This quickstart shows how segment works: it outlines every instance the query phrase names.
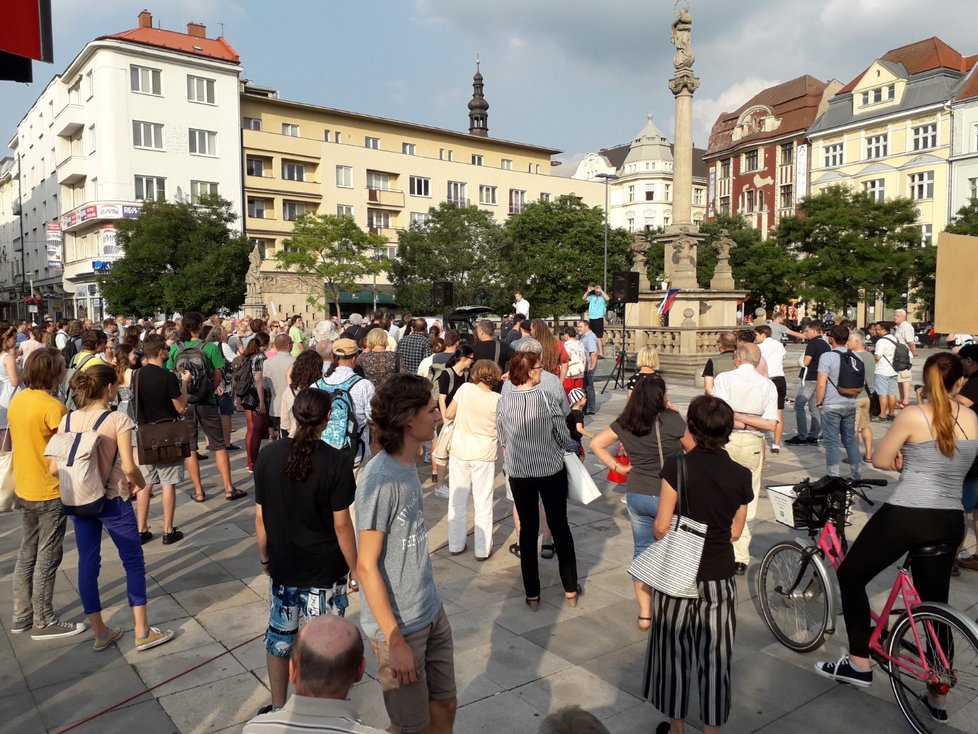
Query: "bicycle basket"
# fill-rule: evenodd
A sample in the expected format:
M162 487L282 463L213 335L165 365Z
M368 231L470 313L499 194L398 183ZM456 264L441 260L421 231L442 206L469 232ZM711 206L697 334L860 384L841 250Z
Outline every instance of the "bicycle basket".
M794 525L796 529L818 530L827 523L833 521L846 510L846 500L848 485L838 477L826 476L813 483L808 477L793 487L795 498L792 502Z

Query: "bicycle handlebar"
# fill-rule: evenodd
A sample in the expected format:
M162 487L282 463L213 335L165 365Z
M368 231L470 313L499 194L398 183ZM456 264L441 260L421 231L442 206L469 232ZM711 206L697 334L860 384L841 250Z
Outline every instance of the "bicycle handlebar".
M861 479L857 480L850 480L850 485L855 487L862 486L867 486L884 487L888 485L888 480L884 479Z

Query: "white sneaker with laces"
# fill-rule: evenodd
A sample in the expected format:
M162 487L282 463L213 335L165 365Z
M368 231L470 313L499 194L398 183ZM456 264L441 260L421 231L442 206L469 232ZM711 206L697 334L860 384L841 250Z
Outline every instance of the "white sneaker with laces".
M449 488L447 484L441 484L435 488L433 493L435 497L446 499L449 497Z

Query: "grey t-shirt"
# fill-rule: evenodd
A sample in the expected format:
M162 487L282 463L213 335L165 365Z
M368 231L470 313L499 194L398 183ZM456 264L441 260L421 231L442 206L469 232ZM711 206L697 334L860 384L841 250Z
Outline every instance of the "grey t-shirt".
M420 480L415 467L404 465L382 450L367 465L359 479L356 494L356 513L358 530L376 530L384 533L383 547L378 563L396 621L403 634L415 632L431 624L443 606L436 591L429 554ZM367 636L379 641L386 641L363 595L360 624Z
M784 324L769 320L766 325L770 327L772 333L772 337L778 342L783 342L785 336L787 335L788 327Z

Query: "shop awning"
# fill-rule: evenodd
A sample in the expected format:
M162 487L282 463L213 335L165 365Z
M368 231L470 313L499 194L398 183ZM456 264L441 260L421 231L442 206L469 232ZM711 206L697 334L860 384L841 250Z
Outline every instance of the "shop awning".
M372 305L374 302L374 295L373 291L350 292L344 292L340 291L340 303L351 304L363 304ZM393 294L386 291L378 290L376 294L376 303L386 305L393 305L395 302Z

